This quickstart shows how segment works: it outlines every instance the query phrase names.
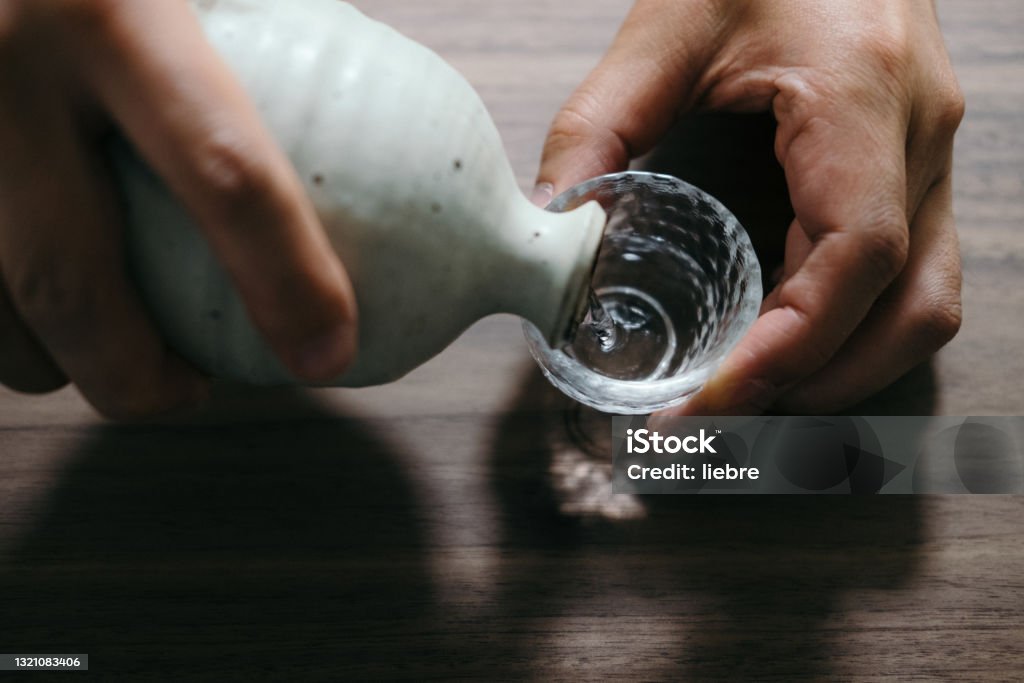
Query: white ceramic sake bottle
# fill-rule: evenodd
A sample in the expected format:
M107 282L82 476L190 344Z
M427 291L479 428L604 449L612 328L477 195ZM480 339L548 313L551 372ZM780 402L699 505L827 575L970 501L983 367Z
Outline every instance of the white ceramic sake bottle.
M518 314L541 329L553 344L564 337L585 306L590 274L606 218L596 201L564 215L535 208L519 191L495 126L473 88L436 54L337 0L195 0L194 4L210 40L232 67L304 181L332 243L354 283L359 308L360 336L357 362L332 385L359 386L393 381L441 351L474 321L498 311ZM168 340L181 354L212 375L259 384L295 382L249 321L239 297L190 218L159 180L130 154L121 154L117 163L129 220L128 259L145 301Z

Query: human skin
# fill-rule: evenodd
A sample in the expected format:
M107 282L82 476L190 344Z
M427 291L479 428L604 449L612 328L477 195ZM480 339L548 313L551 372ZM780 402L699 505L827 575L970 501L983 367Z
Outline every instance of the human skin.
M960 324L960 268L951 208L951 148L963 106L930 3L924 0L639 0L605 59L568 102L552 126L539 178L539 201L582 179L620 169L657 143L678 116L692 110L772 111L778 120L777 154L785 170L797 219L788 230L783 278L766 299L762 317L705 389L684 411L753 413L769 408L806 412L834 411L882 387L952 338ZM0 384L40 393L72 381L100 411L117 418L140 417L193 403L204 394L208 380L165 347L122 269L121 218L103 154L103 140L119 128L189 208L237 285L254 321L293 373L314 381L343 372L355 349L355 304L350 286L290 165L267 134L251 104L207 42L185 2L131 2L127 0L8 0L0 5L0 364Z
M294 375L314 381L338 376L350 362L356 349L356 305L351 286L292 167L264 127L253 105L208 42L186 1L86 0L3 0L0 4L0 383L24 392L47 392L72 381L100 413L127 420L193 405L204 397L209 380L167 348L145 311L123 267L122 218L103 149L112 130L120 130L189 210L237 287L253 321Z
M582 179L625 169L631 160L655 147L680 116L699 111L772 112L777 122L775 153L784 170L795 218L780 234L786 245L780 280L765 298L760 317L701 392L671 414L758 414L767 410L819 414L838 411L881 389L940 348L958 332L961 322L961 276L958 242L953 219L951 183L953 136L963 116L964 102L945 49L933 4L928 0L638 0L607 54L556 115L546 143L534 199L541 204Z

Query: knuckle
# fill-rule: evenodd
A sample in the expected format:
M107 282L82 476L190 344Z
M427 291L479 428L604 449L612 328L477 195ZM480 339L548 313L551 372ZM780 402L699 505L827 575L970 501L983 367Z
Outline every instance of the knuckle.
M13 274L8 283L11 300L21 317L32 327L45 332L49 327L82 317L86 306L83 296L84 289L67 277L61 276L68 271L58 267L41 267L37 265Z
M553 137L557 136L571 138L583 136L588 126L586 117L578 111L578 109L574 103L570 101L563 106L556 114L551 124L549 133Z
M88 33L108 33L115 24L115 18L119 16L119 11L122 4L121 0L58 0L56 7L60 17L66 24L74 27L76 31L80 31Z
M946 136L952 136L959 127L964 117L966 108L966 101L962 91L955 79L938 87L934 96L936 102L934 120L933 125L940 134Z
M903 269L906 264L909 252L909 234L906 222L901 211L892 210L877 220L871 229L859 233L858 238L860 255L874 270L880 281L891 282Z
M569 102L557 113L553 120L548 134L547 147L558 149L567 148L581 143L589 136L594 127L584 113L582 114L575 103Z
M575 93L556 115L550 127L545 148L545 156L584 145L592 152L599 155L601 164L606 168L619 168L628 163L631 154L628 145L624 139L613 131L604 128L595 122L593 112L598 110L597 100L588 93L584 88Z
M209 135L206 140L196 146L191 165L197 181L210 206L230 215L244 208L251 208L252 203L264 197L270 191L272 183L265 165L256 160L251 150L251 146L239 137L231 134L218 133Z
M855 48L857 52L869 59L885 74L889 76L899 78L907 71L912 61L912 46L904 26L897 25L888 25L880 24L871 32L860 37L856 42Z
M593 120L593 115L596 99L588 90L588 86L584 84L565 102L554 118L551 128L552 132L556 132L575 137L583 136L597 127Z
M950 287L944 291L929 298L927 303L919 307L911 316L911 324L912 334L919 348L925 349L927 353L933 353L951 341L960 331L962 324L962 304L959 289Z
M915 46L911 33L911 26L907 21L892 15L887 15L879 18L870 34L862 38L862 45L880 64L892 68L894 73L898 73L907 68L911 62Z

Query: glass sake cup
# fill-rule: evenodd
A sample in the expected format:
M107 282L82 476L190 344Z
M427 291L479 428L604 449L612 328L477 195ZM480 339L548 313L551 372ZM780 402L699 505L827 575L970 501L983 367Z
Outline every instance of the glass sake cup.
M596 199L609 215L591 282L591 288L600 304L579 323L573 340L559 348L551 348L540 331L528 322L523 325L530 351L551 383L571 398L605 413L645 414L683 402L701 388L755 320L762 301L761 270L748 235L734 216L718 201L700 189L671 176L633 171L592 178L557 196L546 209L557 212L570 210Z

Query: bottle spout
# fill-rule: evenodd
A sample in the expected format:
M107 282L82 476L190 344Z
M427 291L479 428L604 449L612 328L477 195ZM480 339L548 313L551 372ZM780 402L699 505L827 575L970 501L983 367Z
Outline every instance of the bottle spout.
M553 323L545 330L548 343L552 348L558 348L572 340L576 330L585 317L588 309L590 286L607 219L606 213L597 201L592 201L567 213L557 215L572 219L563 229L575 233L575 245L567 244L571 257L564 287L564 294Z
M560 319L548 340L549 345L556 348L570 342L589 311L591 289L590 285L597 262L602 238L607 220L606 213L597 201L592 201L576 210L582 213L583 237L578 259L566 287L566 294L563 304L564 311L559 312Z
M594 270L607 219L605 211L596 200L565 212L546 211L532 204L523 197L506 219L501 235L504 257L500 263L492 262L485 267L493 269L482 279L492 283L488 312L504 312L516 314L530 322L553 348L559 348L572 339L573 333L586 314L590 281Z

